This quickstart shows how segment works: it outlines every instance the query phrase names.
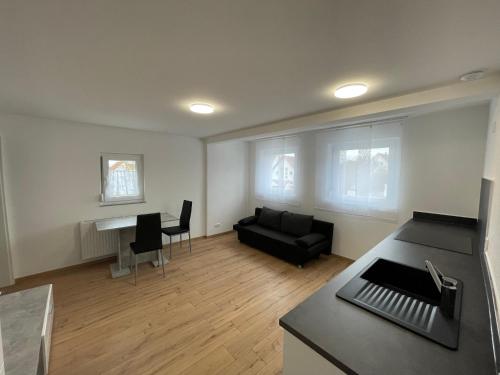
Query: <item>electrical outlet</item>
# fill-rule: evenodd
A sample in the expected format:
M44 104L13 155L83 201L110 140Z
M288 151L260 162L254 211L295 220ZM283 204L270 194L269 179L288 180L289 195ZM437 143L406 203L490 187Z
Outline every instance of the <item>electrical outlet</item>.
M215 223L214 227L216 228L221 226L221 223L219 222L217 223Z

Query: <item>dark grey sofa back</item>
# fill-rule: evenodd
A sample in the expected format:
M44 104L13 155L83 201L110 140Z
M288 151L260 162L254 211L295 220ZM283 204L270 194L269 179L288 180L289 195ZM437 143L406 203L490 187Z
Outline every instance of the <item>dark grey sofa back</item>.
M312 227L311 229L311 233L318 233L322 234L328 239L331 244L333 240L333 236L334 224L329 222L313 219ZM258 218L262 210L262 208L256 207L255 210L255 216Z

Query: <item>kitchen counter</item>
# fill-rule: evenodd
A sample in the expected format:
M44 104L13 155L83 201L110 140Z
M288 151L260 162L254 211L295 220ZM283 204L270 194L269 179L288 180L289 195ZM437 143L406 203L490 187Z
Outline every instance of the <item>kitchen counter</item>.
M351 374L496 374L487 292L481 266L480 235L479 225L457 225L431 220L425 215L406 223L306 300L280 319L280 325L290 334L343 372ZM419 268L425 269L424 261L428 259L446 275L462 280L464 284L458 350L450 350L378 316L337 297L336 292L368 265L377 257ZM473 251L471 255L398 240L394 238L406 228L417 229L424 234L427 229L435 233L437 229L443 237L453 239L458 235L470 237Z
M52 284L38 287L0 296L0 321L5 375L30 375L47 373L48 365L48 350L50 346L50 336L52 321Z

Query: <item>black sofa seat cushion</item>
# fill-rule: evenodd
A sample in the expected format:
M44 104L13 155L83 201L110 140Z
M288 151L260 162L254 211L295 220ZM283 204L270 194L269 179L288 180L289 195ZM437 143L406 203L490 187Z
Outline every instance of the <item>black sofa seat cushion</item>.
M284 233L275 231L275 230L263 227L257 224L253 224L255 225L244 226L240 229L247 231L258 234L277 241L284 243L289 245L296 246L295 239L296 241L297 237Z
M301 247L306 249L311 247L316 244L327 240L327 239L323 234L317 233L310 233L295 240L295 243Z
M281 218L284 211L279 211L275 210L265 207L263 207L258 218L257 223L262 226L271 229L278 231L281 231Z
M257 223L257 217L253 215L254 216L250 216L243 219L239 220L238 224L242 226L245 226L255 224Z
M297 214L289 212L284 212L281 217L281 232L287 233L296 236L301 237L306 235L310 233L313 221L313 216L309 215Z
M184 228L180 226L172 226L170 227L162 228L162 232L165 234L170 236L177 235L189 232L189 228Z
M302 249L304 250L311 255L316 255L322 252L326 249L330 249L332 247L331 246L327 240L322 241L318 242L317 243L306 249Z

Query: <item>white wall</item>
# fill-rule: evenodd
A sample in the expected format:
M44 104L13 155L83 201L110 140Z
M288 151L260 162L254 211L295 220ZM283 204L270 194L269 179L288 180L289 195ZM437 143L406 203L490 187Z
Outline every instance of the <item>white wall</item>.
M233 225L247 214L249 177L248 170L249 158L248 160L249 149L248 142L240 141L232 141L230 142L207 144L207 208L206 231L207 235L212 235L225 232L232 230Z
M14 284L14 279L12 266L12 262L10 254L10 243L6 209L4 189L3 172L2 152L1 137L0 140L0 287ZM2 369L2 362L0 357L0 369ZM0 355L1 353L1 347L0 349Z
M183 199L193 200L192 235L199 236L205 233L204 154L203 143L197 139L167 134L131 130L20 116L0 115L0 134L3 144L5 188L12 257L15 278L80 263L79 221L84 220L165 210L179 215ZM100 152L135 153L144 154L146 203L106 207L99 207L98 197L100 186Z
M486 253L497 301L497 306L500 306L500 228L500 190L499 186L500 180L500 132L497 128L500 123L500 97L491 102L486 153L484 168L484 177L494 181L493 194L491 198L491 206L489 212L488 232L487 234L488 242Z
M252 176L250 186L249 213L256 206L266 206L298 212L311 213L317 218L335 223L333 252L352 259L359 257L410 218L414 210L418 210L464 216L477 217L481 177L483 165L488 115L488 105L477 105L472 107L468 107L427 114L405 120L403 127L401 172L400 217L397 223L374 218L342 214L314 208L314 182L315 158L314 133L302 134L305 144L305 196L300 207L261 201L255 198ZM251 147L250 168L253 177L254 147Z
M488 122L489 110L488 104L433 113L409 119L403 127L401 204L402 212L401 220L406 221L411 215L414 210L441 213L469 217L477 217Z
M495 180L497 173L500 173L500 166L498 162L500 155L500 132L497 131L497 127L500 123L500 97L499 97L491 101L490 106L487 134L487 138L485 156L483 176L491 180Z

